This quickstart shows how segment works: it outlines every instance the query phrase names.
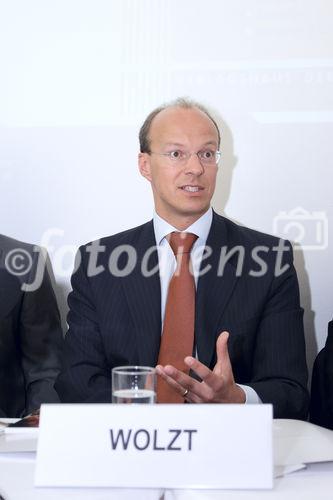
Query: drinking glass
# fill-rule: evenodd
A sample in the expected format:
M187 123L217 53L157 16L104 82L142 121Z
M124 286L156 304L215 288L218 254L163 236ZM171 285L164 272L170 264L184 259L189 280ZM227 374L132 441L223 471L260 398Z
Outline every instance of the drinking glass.
M145 366L120 366L112 369L112 402L119 404L151 404L156 402L156 374L154 368Z

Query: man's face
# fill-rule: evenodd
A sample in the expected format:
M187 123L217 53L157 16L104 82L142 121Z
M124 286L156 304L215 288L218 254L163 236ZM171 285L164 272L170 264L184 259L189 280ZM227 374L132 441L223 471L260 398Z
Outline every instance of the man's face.
M141 174L151 182L156 210L161 217L177 227L180 221L188 220L189 224L193 222L206 212L209 207L214 192L217 172L217 165L202 166L196 154L192 154L185 163L174 162L167 156L156 154L139 153L139 166ZM206 114L196 108L188 109L174 107L161 111L153 120L150 130L150 151L156 153L168 153L172 151L179 151L191 153L196 153L205 149L216 151L218 147L218 136L217 131L213 123Z

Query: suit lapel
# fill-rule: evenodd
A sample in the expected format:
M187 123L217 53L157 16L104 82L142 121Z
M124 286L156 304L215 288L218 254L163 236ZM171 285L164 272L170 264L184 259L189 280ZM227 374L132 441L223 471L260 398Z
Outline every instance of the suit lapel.
M138 257L137 264L134 270L123 282L125 294L127 299L130 312L135 326L137 341L139 360L141 365L155 366L157 361L160 343L161 329L161 300L160 279L158 271L147 277L142 274L141 267L142 260L146 252L153 248L156 244L152 221L143 226L142 230L134 244ZM157 269L158 263L158 255L156 249L150 253L150 257L148 261L148 269Z
M212 254L201 262L201 272L207 266L211 266L209 271L200 276L198 281L196 301L196 323L195 332L198 355L199 360L207 366L211 365L215 352L215 346L217 337L220 332L217 330L219 322L227 305L237 281L236 270L232 263L232 258L225 264L222 276L217 276L221 247L226 246L230 250L233 245L228 239L227 228L223 217L219 216L214 211L212 225L205 245L212 249Z

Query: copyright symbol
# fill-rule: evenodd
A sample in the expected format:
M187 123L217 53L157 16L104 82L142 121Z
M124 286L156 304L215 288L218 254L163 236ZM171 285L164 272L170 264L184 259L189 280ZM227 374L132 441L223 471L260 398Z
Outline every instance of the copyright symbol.
M30 254L26 250L17 248L19 249L14 249L9 252L6 256L5 261L5 266L9 273L15 276L21 276L27 274L31 270L33 262Z

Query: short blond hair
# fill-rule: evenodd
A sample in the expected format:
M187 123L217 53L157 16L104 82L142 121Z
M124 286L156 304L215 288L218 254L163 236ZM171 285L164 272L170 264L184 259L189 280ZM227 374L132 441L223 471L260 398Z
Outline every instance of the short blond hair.
M218 148L220 145L221 137L220 133L219 128L215 120L205 106L200 103L188 98L181 97L174 100L170 102L164 104L156 108L148 115L140 129L139 134L140 152L145 153L150 153L150 141L149 134L152 122L155 117L162 111L169 108L175 107L179 107L185 109L198 109L207 115L207 116L213 123L216 128L218 135Z

